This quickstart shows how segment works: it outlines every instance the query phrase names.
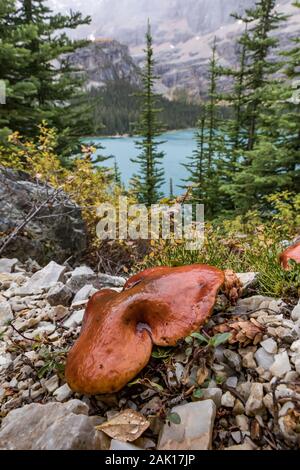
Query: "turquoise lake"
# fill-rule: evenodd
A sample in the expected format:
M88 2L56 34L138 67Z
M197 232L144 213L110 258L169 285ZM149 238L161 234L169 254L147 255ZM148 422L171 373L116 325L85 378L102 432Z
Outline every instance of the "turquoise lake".
M186 129L188 130L172 131L163 134L161 140L166 142L159 148L165 152L165 157L163 161L163 165L165 172L165 183L162 188L165 195L169 195L170 179L171 177L173 180L174 195L182 194L182 190L177 186L181 184L181 180L187 176L186 170L181 164L187 162L187 157L191 156L196 146L194 138L195 129ZM130 158L134 158L140 153L135 147L136 138L128 137L113 138L109 137L93 138L93 142L102 144L105 150L99 150L98 153L105 156L115 156L122 175L122 180L126 187L133 174L138 172L138 166L131 162ZM111 168L114 164L114 160L108 160L102 164Z

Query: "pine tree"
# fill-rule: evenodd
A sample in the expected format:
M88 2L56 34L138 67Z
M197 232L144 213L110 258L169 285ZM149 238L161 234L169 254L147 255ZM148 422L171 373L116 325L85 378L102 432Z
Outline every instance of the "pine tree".
M215 38L212 49L212 54L209 66L209 81L208 100L202 111L198 124L198 128L196 132L195 138L197 146L192 156L188 158L189 162L182 165L188 170L188 177L184 180L185 186L192 186L191 198L194 203L205 204L205 209L206 217L210 219L214 217L220 210L224 203L221 199L219 190L221 182L220 177L220 173L223 163L225 140L221 130L222 128L218 103L219 99L217 84L219 72L219 67L217 63L217 53L216 40Z
M148 21L148 27L146 37L146 63L142 75L143 90L139 95L142 101L141 108L142 108L140 117L136 131L141 140L136 140L136 146L141 152L138 157L131 161L137 163L140 168L139 174L134 175L132 182L132 187L140 203L143 203L149 206L158 202L162 195L161 186L164 182L164 171L161 165L164 157L164 152L158 149L163 142L158 139L162 132L162 126L158 118L160 111L157 107L157 98L154 92L154 85L157 78L154 73L155 62L153 55L153 43L150 24Z
M244 83L246 100L245 112L244 116L247 116L246 126L247 130L247 150L253 150L258 133L257 132L259 125L259 116L263 109L265 100L265 87L274 81L272 75L278 71L282 65L279 61L275 61L270 58L270 52L278 46L278 38L274 37L273 33L287 17L282 14L275 11L276 0L257 0L254 8L245 10L245 16L233 15L238 19L242 20L246 25L250 25L246 33L242 36L241 41L247 55L247 65L245 73L246 79Z
M279 132L277 111L282 98L278 79L274 75L283 67L283 61L270 56L271 52L275 50L278 45L278 39L272 34L287 17L275 11L275 0L257 0L254 8L246 11L245 16L235 16L243 21L247 28L239 42L242 49L240 69L235 78L235 88L233 94L228 96L228 100L233 106L234 114L233 125L229 131L229 152L231 157L232 167L228 170L229 178L221 189L230 197L233 204L233 209L243 213L259 205L263 207L266 195L284 188L289 178L284 168L289 159L275 149L279 141Z
M78 145L78 138L90 131L91 102L83 101L84 95L82 91L83 81L68 61L68 54L87 43L84 41L73 41L66 36L65 29L75 29L80 25L90 23L90 18L83 18L80 13L72 12L68 15L53 14L46 4L46 0L33 0L7 1L0 0L0 38L4 51L0 52L0 79L5 80L8 90L7 105L0 108L0 124L9 128L14 131L18 130L22 135L31 136L37 134L37 127L42 120L46 120L49 125L58 129L58 149L61 153L70 154ZM5 50L9 55L9 61Z
M114 157L114 180L115 184L121 187L122 187L122 183L121 174L117 161L116 157Z

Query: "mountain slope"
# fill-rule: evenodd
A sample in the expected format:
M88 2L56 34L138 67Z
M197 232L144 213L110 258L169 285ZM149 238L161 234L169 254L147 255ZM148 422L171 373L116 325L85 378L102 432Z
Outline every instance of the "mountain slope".
M243 26L229 15L233 12L243 12L245 8L255 5L255 0L150 0L95 0L88 3L83 0L49 0L52 6L59 3L62 10L71 6L91 15L93 20L91 25L79 30L79 35L94 38L114 38L129 46L129 51L139 66L143 59L144 37L148 17L152 25L157 66L157 72L162 77L157 90L170 97L178 94L178 90L184 89L193 97L198 97L205 93L207 81L207 66L211 51L211 47L214 37L217 37L219 59L223 65L234 66L236 61L236 39L242 32ZM300 11L291 5L292 0L278 0L277 9L291 15L290 20L278 32L283 49L287 46L290 37L300 30Z

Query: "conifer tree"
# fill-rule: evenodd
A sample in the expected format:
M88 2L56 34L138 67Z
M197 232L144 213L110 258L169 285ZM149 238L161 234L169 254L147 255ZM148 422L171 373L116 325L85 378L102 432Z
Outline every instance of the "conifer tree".
M245 73L246 79L244 83L246 100L245 112L244 116L247 117L246 125L247 133L247 150L253 150L258 133L259 121L259 116L263 109L265 100L265 86L275 81L272 75L277 72L282 66L281 62L270 59L270 52L278 46L278 39L272 34L287 17L275 10L276 0L257 0L254 7L246 10L244 16L233 15L238 19L242 20L246 25L249 25L247 32L241 37L241 43L244 48L247 55L247 65Z
M148 21L148 27L146 35L146 47L145 51L146 57L146 61L144 69L142 73L142 80L143 90L139 95L141 99L141 112L139 121L137 125L136 132L140 139L136 141L136 146L140 151L139 156L131 160L139 165L139 173L135 175L132 180L132 188L136 195L139 202L149 206L158 202L162 195L161 186L164 182L164 171L162 167L162 161L164 157L164 152L158 149L163 142L158 139L162 132L162 126L158 118L160 110L157 106L157 98L154 92L154 86L156 78L154 71L155 63L153 55L153 43L150 24Z
M78 137L87 134L90 127L91 103L83 100L84 96L82 90L83 82L69 62L67 55L87 43L84 41L72 41L64 31L68 29L75 29L80 25L90 23L90 18L83 18L79 12L72 12L68 15L54 14L47 5L45 0L34 0L6 1L0 0L0 37L1 41L0 64L0 79L5 80L7 87L7 105L0 108L0 125L27 136L35 135L38 131L37 127L43 120L47 121L49 126L58 128L58 149L61 153L70 154L78 145Z
M198 124L198 128L196 132L195 138L197 146L192 156L188 158L188 163L182 164L188 170L188 177L184 180L185 188L190 185L192 188L191 197L194 203L205 204L205 209L206 217L210 219L214 217L219 211L223 203L220 197L219 187L221 183L220 176L224 154L225 139L221 131L222 127L218 105L219 98L217 86L219 71L217 60L217 53L216 40L215 38L212 49L212 54L209 66L209 81L208 100L202 111Z
M283 67L283 61L278 58L274 59L274 53L278 44L278 39L272 34L287 17L275 11L275 0L257 0L254 8L246 10L244 16L233 15L243 21L247 28L239 42L242 49L240 70L235 79L235 89L232 95L228 94L228 100L233 106L234 112L233 125L234 133L229 131L229 135L235 138L230 143L229 150L233 167L229 171L229 179L222 189L230 197L233 204L233 208L243 213L259 205L263 206L266 194L284 188L287 175L284 170L284 156L275 151L274 144L278 143L278 127L275 116L281 99L278 93L281 87L275 74ZM243 75L243 81L239 81Z

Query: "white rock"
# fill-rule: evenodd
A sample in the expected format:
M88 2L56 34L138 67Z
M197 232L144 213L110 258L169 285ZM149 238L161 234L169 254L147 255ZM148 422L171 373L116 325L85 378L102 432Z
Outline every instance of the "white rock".
M112 276L105 274L98 274L98 278L101 284L107 286L119 287L123 287L125 285L126 281L126 279L122 277L116 276Z
M95 274L93 270L90 267L86 266L81 266L74 269L71 274L71 277L78 276L93 275Z
M92 284L88 284L81 288L76 294L73 300L72 305L73 306L81 303L88 300L93 294L97 292L97 289L94 288Z
M283 416L287 415L288 411L294 409L295 407L294 403L292 402L286 402L281 408L279 412L279 417L283 417Z
M0 371L7 369L12 363L12 357L10 353L1 352L0 350Z
M233 408L235 403L235 398L228 390L226 393L222 395L221 403L223 407Z
M62 402L66 400L71 397L72 393L73 393L71 389L69 388L68 384L64 384L64 385L58 388L53 394L56 398L57 401Z
M38 404L33 404L27 405L12 411L3 419L0 434L0 449L5 450L101 450L102 446L101 433L95 430L93 417L88 417L88 407L79 400L73 400L63 404L55 402L48 403L44 405Z
M13 269L18 262L18 259L15 258L11 259L5 258L1 258L0 261L0 273L10 273L14 270Z
M172 412L178 414L181 419L181 424L176 424L172 423L164 425L160 434L158 442L158 450L209 450L211 447L213 427L215 418L216 410L215 403L211 400L206 400L186 404L172 408Z
M73 313L63 324L66 328L70 328L75 327L81 325L84 316L85 310L83 309Z
M6 326L9 322L13 320L14 317L13 316L12 310L9 302L7 301L3 301L1 302L0 303L0 326Z
M270 367L270 371L272 375L280 378L284 376L285 374L291 370L291 366L290 364L289 357L286 351L280 353L275 356L275 359L274 364Z
M60 265L53 261L52 261L41 270L36 272L27 282L16 291L16 295L30 295L38 293L44 290L48 290L64 278L63 277L67 267Z
M86 266L82 266L75 269L72 273L66 284L71 291L75 294L82 289L85 285L92 284L96 288L100 288L100 284L97 277L96 273L90 268Z
M236 388L238 382L238 378L235 376L230 376L232 377L228 377L228 379L226 381L226 385L229 387Z
M49 393L53 393L54 391L58 389L59 385L59 380L57 375L55 375L51 377L51 378L44 382L44 386Z
M264 407L263 402L263 395L264 397L263 389L263 385L260 383L253 383L251 386L250 395L246 403L246 414L249 416L254 416L257 414L261 414L263 410Z
M241 282L243 286L243 290L247 290L247 289L255 284L258 277L259 273L255 272L247 272L245 273L236 273L236 274L238 278Z
M292 320L296 322L299 320L300 320L300 300L299 300L297 305L296 305L292 311L291 316Z
M33 339L34 338L40 335L46 334L47 335L53 333L56 328L54 324L47 322L40 322L38 328L37 328L32 332L27 332L26 334L28 337Z
M300 376L300 358L297 358L295 361L295 367L296 371Z
M236 423L236 424L240 430L240 431L244 432L248 432L249 430L249 418L246 416L242 414L235 417Z
M293 352L299 353L300 355L300 339L295 341L294 341L291 346L290 349Z
M277 344L275 340L271 338L268 338L260 343L261 345L267 353L272 354L276 354L278 349Z
M264 348L260 347L256 352L254 356L255 356L255 359L259 367L261 367L266 370L270 370L269 369L274 362L274 356L266 352Z

